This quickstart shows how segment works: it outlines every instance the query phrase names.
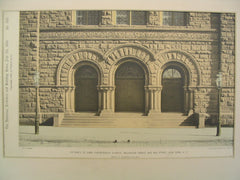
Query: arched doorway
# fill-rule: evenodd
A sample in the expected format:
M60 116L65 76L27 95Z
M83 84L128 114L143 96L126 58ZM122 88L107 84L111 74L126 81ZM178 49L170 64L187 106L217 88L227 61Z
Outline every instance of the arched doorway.
M116 87L115 96L115 111L140 112L144 112L145 102L144 100L145 98L144 92L145 78L144 72L141 66L134 62L129 61L124 63L119 66L116 72L115 77L115 83Z
M83 65L78 68L75 73L75 112L88 111L97 111L98 109L98 93L97 89L98 81L98 75L95 69L91 66L87 65Z
M184 110L184 74L180 68L178 67L173 66L169 66L163 71L162 78L162 87L163 85L162 94L162 100L161 102L162 112L183 112Z

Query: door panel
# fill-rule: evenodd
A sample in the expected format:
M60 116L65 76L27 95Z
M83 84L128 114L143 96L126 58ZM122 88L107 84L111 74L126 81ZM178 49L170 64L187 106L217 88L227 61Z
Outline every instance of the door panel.
M183 110L183 94L182 79L178 78L180 79L163 79L162 99L162 111L165 112L182 112Z
M120 80L116 80L116 111L130 111L143 112L144 110L144 80L142 79L118 79Z
M145 82L145 78L143 69L136 63L134 62L128 62L124 63L117 69L115 79L116 90L115 93L115 110L118 111L127 111L140 112L144 112L145 102L144 103L145 97L144 88Z
M81 80L80 80L78 86L76 87L75 94L75 108L77 112L80 111L97 111L98 105L97 101L98 95L97 89L96 88L97 84L97 80L95 79L83 79Z
M75 75L75 110L76 112L83 111L97 111L98 109L98 96L97 85L98 83L97 74L94 68L90 66L81 66L77 71Z

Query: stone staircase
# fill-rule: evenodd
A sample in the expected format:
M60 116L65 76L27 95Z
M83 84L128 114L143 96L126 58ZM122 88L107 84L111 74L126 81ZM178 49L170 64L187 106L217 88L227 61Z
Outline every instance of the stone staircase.
M193 117L189 116L183 116L182 113L163 113L153 116L145 116L141 113L114 113L114 115L110 116L97 116L93 113L89 112L89 113L84 112L84 113L65 114L60 126L63 127L75 127L98 128L162 128L191 127L195 127L196 125Z
M112 118L104 117L104 118L100 116L96 116L96 113L86 112L82 113L65 114L65 115L60 126L65 127L78 127L95 128L109 128L114 127L114 122Z
M151 128L165 128L185 127L183 128L190 127L194 127L196 126L196 122L193 116L185 116L181 113L161 113L158 117L154 117L149 120L148 127Z

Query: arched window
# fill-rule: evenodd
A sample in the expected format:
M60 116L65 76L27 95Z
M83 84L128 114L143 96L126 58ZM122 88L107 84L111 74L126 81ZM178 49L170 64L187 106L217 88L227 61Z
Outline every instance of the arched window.
M181 78L181 74L180 73L177 69L173 68L169 68L165 70L163 74L163 78L165 79L166 78Z

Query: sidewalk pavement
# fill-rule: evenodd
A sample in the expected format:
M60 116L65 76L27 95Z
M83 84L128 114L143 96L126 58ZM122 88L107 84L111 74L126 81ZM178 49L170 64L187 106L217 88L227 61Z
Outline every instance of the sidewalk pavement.
M222 128L222 135L219 137L216 136L216 128L204 128L200 129L192 128L78 128L60 127L40 126L39 132L38 136L34 134L34 126L20 126L19 131L19 145L25 147L34 147L38 146L43 147L161 147L218 147L222 146L232 148L233 146L233 128Z

